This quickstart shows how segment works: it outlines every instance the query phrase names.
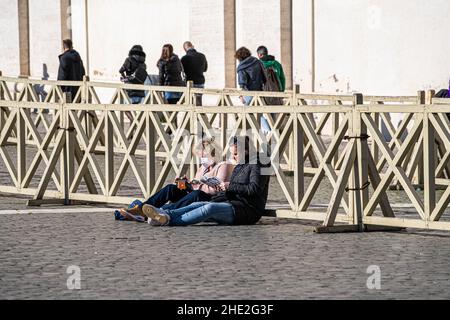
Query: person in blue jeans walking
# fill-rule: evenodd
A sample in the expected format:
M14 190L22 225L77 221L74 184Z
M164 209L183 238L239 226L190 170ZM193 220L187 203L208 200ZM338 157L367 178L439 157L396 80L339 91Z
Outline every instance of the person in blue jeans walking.
M222 183L219 188L221 192L212 198L211 202L202 202L194 203L186 207L174 210L160 209L150 205L144 205L143 208L144 215L148 216L148 223L153 226L187 226L196 224L207 221L216 223L220 225L249 225L256 224L261 218L264 213L268 195L269 182L270 176L261 175L261 166L255 151L252 155L251 148L251 143L249 137L243 137L243 140L236 137L233 141L231 148L233 154L238 164L234 170L229 183ZM243 149L239 146L245 145Z
M136 221L143 222L146 218L143 214L142 207L147 204L151 205L157 208L161 208L169 210L178 209L189 205L196 202L210 201L213 196L219 192L217 188L208 185L202 182L207 178L214 178L225 183L228 183L234 168L234 164L227 162L218 162L216 155L220 154L220 148L211 138L204 138L194 151L201 160L201 165L197 172L193 181L189 181L184 177L185 182L184 188L180 188L177 183L168 185L159 191L144 202L135 200L127 209L121 209L115 211L116 220Z

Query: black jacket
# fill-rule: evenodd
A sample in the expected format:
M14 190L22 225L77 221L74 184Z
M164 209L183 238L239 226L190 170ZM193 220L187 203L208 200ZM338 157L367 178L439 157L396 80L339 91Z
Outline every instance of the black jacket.
M235 214L235 225L251 225L257 223L261 218L265 211L266 201L267 203L270 176L261 175L261 165L257 164L244 164L236 166L230 179L230 185L227 191L220 193L214 197L213 196L212 202L230 202L234 208Z
M157 64L159 71L159 84L162 86L185 86L185 82L183 80L182 76L183 68L180 60L177 55L172 55L172 57L167 61L160 59Z
M132 49L129 54L119 71L124 78L126 83L137 84L144 84L145 80L147 76L146 68L145 60L146 62L146 56L145 52L136 49ZM128 90L129 97L145 97L145 92L142 90ZM141 72L137 72L136 76L132 76L138 68Z
M198 52L194 49L190 49L186 54L181 60L183 66L187 81L193 81L195 85L204 85L205 81L204 72L206 72L208 68L207 60L204 54Z
M60 81L82 81L85 74L84 66L81 58L78 52L72 49L72 50L67 51L59 56L59 61L60 61L57 80ZM74 99L76 94L78 90L78 87L63 86L62 88L63 92L68 92L72 93L72 99Z
M264 67L261 61L259 61L256 57L251 56L246 59L240 62L237 69L238 79L239 86L243 89L249 91L263 91L263 87L267 80L265 74Z

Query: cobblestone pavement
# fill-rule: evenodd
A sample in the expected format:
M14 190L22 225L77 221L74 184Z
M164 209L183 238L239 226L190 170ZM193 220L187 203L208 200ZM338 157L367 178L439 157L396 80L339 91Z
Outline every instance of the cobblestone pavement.
M348 299L445 299L450 298L450 233L412 231L397 233L335 234L316 235L312 233L312 224L298 221L264 218L259 225L247 227L213 227L206 225L184 228L152 228L145 224L115 222L111 213L93 213L91 207L79 207L79 212L63 213L59 206L53 212L22 215L0 215L0 299ZM72 265L81 267L81 290L67 290L67 268ZM381 270L381 290L368 290L367 285L367 267L377 265ZM0 212L23 203L24 199L0 197Z

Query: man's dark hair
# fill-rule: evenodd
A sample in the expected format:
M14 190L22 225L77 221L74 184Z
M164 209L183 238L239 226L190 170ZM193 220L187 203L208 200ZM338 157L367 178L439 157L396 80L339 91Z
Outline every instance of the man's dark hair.
M73 45L72 40L68 39L64 39L66 40L63 40L63 45L65 49L72 49L73 47Z
M231 145L235 145L240 147L244 147L242 148L247 156L250 152L251 146L251 140L249 136L233 136L231 140Z
M259 48L258 46L257 53L260 55L264 56L268 55L268 51L267 47L263 46L260 46Z
M251 54L250 50L245 47L242 47L238 49L235 55L235 57L237 60L242 61L246 59L251 56Z

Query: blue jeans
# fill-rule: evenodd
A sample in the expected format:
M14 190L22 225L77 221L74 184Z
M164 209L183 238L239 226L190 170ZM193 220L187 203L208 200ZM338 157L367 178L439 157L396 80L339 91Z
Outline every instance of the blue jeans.
M167 213L170 217L170 226L187 226L196 224L207 221L212 221L222 225L233 225L235 219L235 215L233 207L230 203L226 202L222 203L217 203L200 202L189 205L190 206L175 210L167 210Z
M168 102L170 104L177 104L182 95L182 93L180 92L165 92L164 94L165 98Z
M195 98L194 102L196 106L202 106L202 94L195 94ZM203 84L194 84L194 88L204 89L205 87L205 85Z
M271 130L270 126L266 118L262 115L260 116L261 122L261 128L263 131L264 132L270 132ZM244 102L245 106L249 106L253 98L252 96L244 96Z
M244 96L244 102L245 106L249 106L253 98L253 96Z
M261 130L262 128L263 132L267 132L266 133L271 131L271 129L267 119L263 116L265 115L261 115L261 119L260 117L261 123Z

